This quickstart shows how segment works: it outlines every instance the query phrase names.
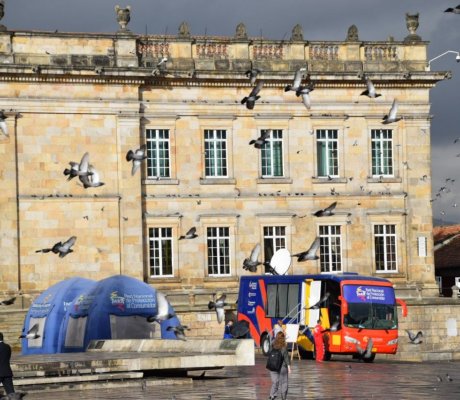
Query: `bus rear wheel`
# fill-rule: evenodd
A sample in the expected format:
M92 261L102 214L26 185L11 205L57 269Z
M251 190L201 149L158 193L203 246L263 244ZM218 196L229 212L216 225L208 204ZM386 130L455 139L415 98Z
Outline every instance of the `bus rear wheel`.
M271 348L271 344L270 337L267 333L263 333L260 340L260 346L264 355L268 355L269 352Z

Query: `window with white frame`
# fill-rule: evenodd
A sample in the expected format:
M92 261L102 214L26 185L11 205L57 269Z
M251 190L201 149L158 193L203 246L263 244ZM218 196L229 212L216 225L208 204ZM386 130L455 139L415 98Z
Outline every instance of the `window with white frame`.
M338 272L342 272L341 240L341 229L340 225L325 225L319 226L320 246L320 262L321 272L326 272L331 273Z
M147 158L147 178L170 178L170 134L169 129L147 129L146 132Z
M372 164L372 176L393 176L393 146L392 129L371 129L371 142Z
M205 160L205 175L207 178L220 177L227 177L227 135L226 130L212 130L206 129L204 132Z
M207 246L208 274L211 276L227 276L231 274L230 267L230 231L229 227L207 227Z
M286 248L286 226L263 226L264 242L264 260L269 262L276 251ZM265 273L269 272L269 268L265 266Z
M172 228L168 227L151 227L149 230L149 257L150 277L173 277L173 249Z
M338 156L338 130L334 129L320 129L316 131L317 147L317 173L319 177L338 177L339 173Z
M376 272L397 272L396 231L396 225L374 225L374 236L375 258Z
M266 178L273 177L282 177L284 173L283 170L283 133L281 129L273 129L270 135L261 149L261 175ZM266 130L261 130L261 134L265 134Z

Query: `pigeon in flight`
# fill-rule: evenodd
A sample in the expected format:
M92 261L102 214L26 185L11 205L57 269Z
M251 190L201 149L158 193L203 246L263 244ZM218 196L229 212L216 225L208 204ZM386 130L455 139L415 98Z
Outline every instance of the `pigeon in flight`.
M250 258L246 258L243 262L243 269L247 270L251 272L257 272L257 267L263 263L259 261L258 260L259 255L261 249L260 244L256 244L256 245L251 252Z
M337 202L335 202L333 203L324 209L319 210L314 213L313 215L317 217L321 217L330 216L334 215L333 209L334 210L337 204Z
M197 237L198 235L196 233L196 227L191 227L185 235L181 235L179 238L179 240L186 239L193 239Z
M316 237L309 249L306 251L291 255L293 256L291 257L298 257L297 261L299 262L311 260L315 260L319 258L316 254L320 246L320 238Z
M177 339L185 341L187 340L185 334L185 330L191 330L185 325L180 325L176 326L169 326L165 329L168 331L173 331Z
M270 129L262 131L261 136L255 140L251 140L249 143L250 145L254 145L254 147L259 149L263 147L263 146L270 137L272 132L272 129Z
M77 240L76 236L72 236L72 237L67 240L67 241L63 243L61 242L56 243L52 248L48 248L37 250L36 249L36 253L41 252L45 253L52 252L56 254L59 254L59 257L62 258L74 251L70 248L75 244L76 238Z
M317 302L311 306L306 309L314 309L312 310L318 309L328 300L330 296L330 292L326 292L318 302Z
M82 182L85 189L91 187L99 187L104 185L104 182L102 182L101 183L99 174L95 168L90 164L88 167L88 175L80 175L79 178L81 182Z
M261 71L259 69L253 68L253 69L246 71L245 74L250 80L250 82L253 86L255 84L256 80L256 79L258 75Z
M422 339L423 335L422 331L418 331L415 335L412 331L406 330L407 333L411 344L418 344L422 343L421 337Z
M297 90L296 91L296 95L297 97L301 96L302 98L302 102L308 110L311 106L310 98L309 94L314 90L314 86L313 83L309 83L308 85L304 86L299 86Z
M241 104L246 104L246 108L249 109L253 109L255 105L256 99L257 101L260 97L258 94L262 88L263 86L263 81L259 80L256 86L253 88L248 97L244 97L241 101Z
M7 117L4 113L2 109L0 112L0 128L4 134L4 135L8 137L9 136L8 131L7 125L5 121L5 120Z
M362 349L360 345L356 343L356 347L358 351L359 355L361 359L367 359L371 357L372 355L373 340L374 339L370 338L367 343L366 349Z
M292 91L296 91L300 88L302 79L303 77L303 72L306 71L306 68L299 68L295 73L293 83L291 84L286 85L285 89L284 90L285 92Z
M16 299L16 297L11 297L11 298L4 300L3 299L0 303L2 306L8 306L14 304L14 303Z
M141 164L142 160L146 159L147 157L146 150L146 146L144 143L140 148L134 151L130 150L128 152L126 155L126 159L129 163L131 161L133 162L131 174L133 176L139 168Z
M448 8L443 12L447 12L455 14L460 14L460 5L456 6L458 7L452 8Z
M365 76L366 83L367 87L367 89L360 94L363 95L364 95L370 98L376 98L381 96L381 94L376 93L376 91L374 86L372 82L369 78Z
M157 313L155 316L151 316L147 317L147 321L150 323L156 322L161 323L161 322L169 319L175 316L175 313L171 314L169 311L169 303L167 300L165 295L159 291L156 292L157 306Z
M228 304L226 303L225 302L226 296L227 295L223 294L214 301L216 302L210 301L208 304L208 308L209 310L214 309L216 310L217 318L219 324L224 320L225 314L224 308L223 307Z
M400 121L402 119L401 117L397 117L398 104L396 99L394 99L390 110L389 114L384 116L383 119L382 124L389 124L391 123Z
M36 339L40 337L40 335L38 335L39 328L39 324L37 323L36 323L28 330L27 334L23 334L18 338L35 339Z
M91 174L89 170L89 154L87 151L83 156L80 162L81 163L72 162L74 161L69 162L71 169L67 168L63 171L64 175L68 175L68 181L77 176L81 177L84 176L88 176Z

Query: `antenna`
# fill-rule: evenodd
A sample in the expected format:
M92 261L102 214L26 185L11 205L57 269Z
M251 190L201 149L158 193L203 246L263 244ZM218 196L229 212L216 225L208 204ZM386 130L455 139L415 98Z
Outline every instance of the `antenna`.
M270 265L276 273L276 274L281 275L285 275L289 269L291 264L292 259L291 256L290 252L286 249L279 249L279 250L275 252L270 261Z

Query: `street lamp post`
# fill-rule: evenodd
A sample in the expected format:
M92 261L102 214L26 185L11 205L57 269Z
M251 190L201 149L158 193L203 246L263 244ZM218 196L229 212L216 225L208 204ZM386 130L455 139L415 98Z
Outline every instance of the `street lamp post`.
M449 50L439 55L428 61L426 69L428 71L430 71L430 67L431 63L432 62L437 59L447 54L451 53L456 54L456 61L459 62L460 62L460 52L456 51Z

